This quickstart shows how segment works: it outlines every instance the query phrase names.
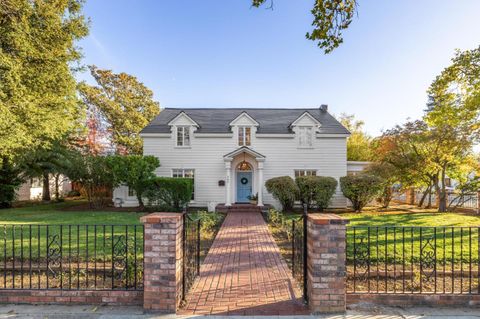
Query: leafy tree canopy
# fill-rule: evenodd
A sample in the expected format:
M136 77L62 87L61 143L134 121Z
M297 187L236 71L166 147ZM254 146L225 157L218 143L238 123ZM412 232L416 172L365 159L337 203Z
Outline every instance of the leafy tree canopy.
M356 0L316 0L314 6L311 11L313 18L312 24L313 28L312 32L307 32L306 37L308 39L317 42L318 47L324 50L325 54L332 52L336 48L343 42L343 31L348 28L354 17L357 12L358 5ZM273 8L273 0L252 0L252 5L255 7L259 7L269 2L269 8Z
M45 146L51 141L59 138L76 127L81 114L76 93L76 83L73 73L81 55L75 43L88 34L88 24L82 13L83 0L32 1L28 0L2 0L0 4L0 141L0 156L11 158L25 149Z
M116 74L109 70L103 70L99 69L95 66L89 66L91 74L97 82L97 86L93 86L83 83L79 86L79 90L84 102L89 110L97 111L101 113L109 129L118 154L142 154L142 140L138 133L160 112L159 103L153 100L153 92L149 89L134 76L123 73Z
M365 133L363 129L364 123L363 121L357 120L355 119L354 115L340 114L339 120L351 133L350 137L347 140L347 160L352 161L368 161L372 160L373 156L372 147L372 138Z

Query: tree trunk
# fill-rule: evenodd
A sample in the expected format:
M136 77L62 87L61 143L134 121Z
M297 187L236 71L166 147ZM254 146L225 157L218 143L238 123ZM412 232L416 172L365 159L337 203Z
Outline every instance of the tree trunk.
M51 199L50 193L49 176L48 172L44 171L43 174L43 181L42 200L45 201L50 201Z
M136 189L137 200L138 200L140 210L144 210L145 209L144 202L143 202L141 194L138 193Z
M439 190L439 199L438 212L446 212L447 210L446 195L445 176L445 167L443 167L441 173L440 187L438 188Z
M423 191L422 197L418 204L418 207L422 207L424 203L425 200L430 193L431 187L430 188L430 184L424 192Z
M59 182L60 174L56 174L55 177L55 199L58 201L60 197L59 190Z

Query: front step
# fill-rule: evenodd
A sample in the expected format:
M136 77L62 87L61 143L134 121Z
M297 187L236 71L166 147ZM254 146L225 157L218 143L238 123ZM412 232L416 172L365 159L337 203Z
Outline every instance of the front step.
M262 211L267 211L272 207L269 205L259 206L251 204L232 204L231 206L227 206L224 204L219 204L215 207L217 212L226 213L262 213Z

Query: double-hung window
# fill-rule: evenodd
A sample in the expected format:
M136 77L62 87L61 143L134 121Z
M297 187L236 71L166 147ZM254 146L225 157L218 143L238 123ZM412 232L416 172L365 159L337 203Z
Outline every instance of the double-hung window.
M188 126L177 126L176 129L177 133L177 137L176 144L178 147L186 147L190 146L190 127Z
M241 146L250 146L251 144L251 127L245 126L242 126L238 127L238 145Z
M295 171L294 169L295 177L308 176L316 176L317 172L316 170L308 169L296 169Z
M173 169L172 172L172 177L177 178L188 178L192 179L193 188L192 192L192 196L191 200L194 200L195 196L195 183L194 179L195 173L194 169Z
M298 126L299 142L299 147L305 148L309 148L313 147L313 128L310 126L300 126L299 128Z

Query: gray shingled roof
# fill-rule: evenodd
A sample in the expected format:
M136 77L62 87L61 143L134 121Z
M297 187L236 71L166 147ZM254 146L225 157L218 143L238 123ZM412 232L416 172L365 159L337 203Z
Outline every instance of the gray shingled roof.
M270 133L274 134L291 133L290 124L306 111L321 123L319 133L324 134L347 134L350 132L332 116L327 112L317 109L295 109L273 108L170 108L166 108L161 111L159 115L142 130L141 133L169 133L170 129L169 122L183 111L193 120L199 125L197 132L202 133L226 133L230 132L229 123L243 112L245 112L259 123L257 133Z

